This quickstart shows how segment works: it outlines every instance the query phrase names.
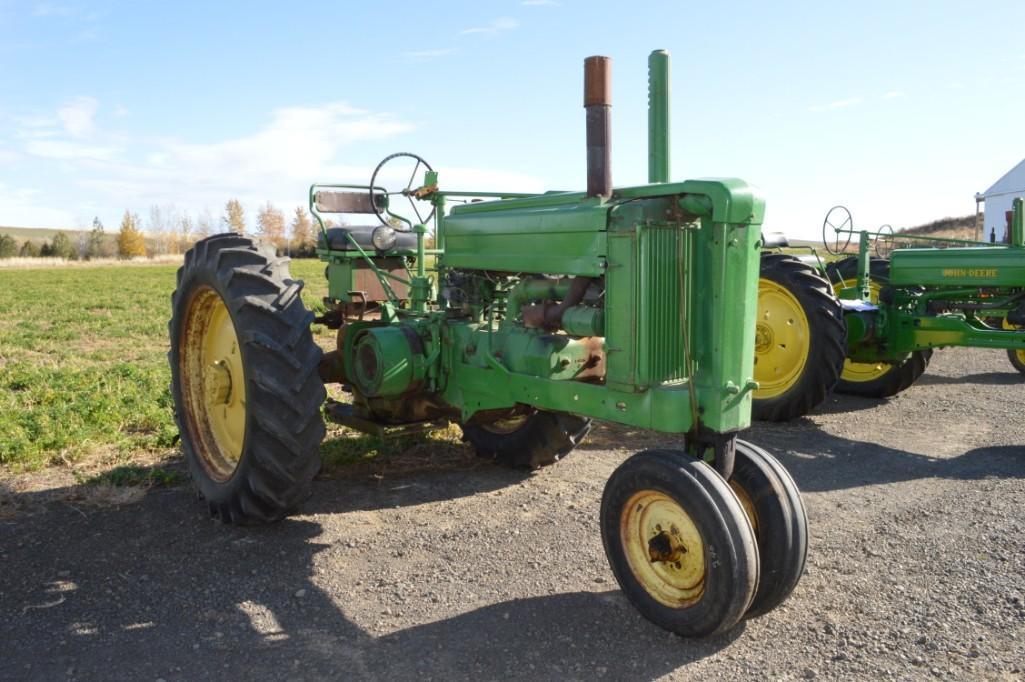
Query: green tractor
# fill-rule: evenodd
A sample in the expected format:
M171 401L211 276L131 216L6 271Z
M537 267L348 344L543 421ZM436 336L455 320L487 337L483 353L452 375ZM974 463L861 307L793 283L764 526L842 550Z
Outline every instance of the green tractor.
M762 255L757 321L754 414L759 419L782 421L807 414L824 400L830 390L867 397L887 398L906 390L926 371L934 349L953 346L1006 349L1013 367L1025 374L1025 250L1022 235L1022 201L1015 200L1010 227L1011 244L998 246L965 240L901 234L906 247L894 249L894 232L886 225L877 232L855 231L849 210L841 206L831 208L822 226L825 250L837 259L823 265L816 254L801 257L768 251ZM859 235L858 255L847 255L854 233ZM785 239L766 237L766 246L785 246Z
M737 437L750 424L762 199L751 187L733 178L669 182L668 148L669 55L661 50L650 55L649 185L613 189L610 170L610 59L585 59L587 190L534 195L442 190L439 174L418 155L394 154L379 164L367 186L313 185L309 204L321 227L318 255L327 265L326 313L316 319L299 298L303 283L290 278L287 259L237 233L205 238L187 253L178 277L170 325L172 389L184 452L193 478L213 517L229 524L274 522L298 509L317 471L325 418L367 433L389 436L456 422L479 456L529 470L551 464L573 451L596 419L680 436L678 448L642 451L626 460L607 481L600 509L601 534L610 566L627 597L650 620L682 636L709 636L776 607L791 593L803 572L808 542L807 519L798 488L784 467L764 450ZM337 346L323 354L310 333L314 321L337 330ZM326 214L364 215L373 225L328 227ZM339 384L350 398L326 403L325 383ZM412 173L394 171L399 163L412 167Z

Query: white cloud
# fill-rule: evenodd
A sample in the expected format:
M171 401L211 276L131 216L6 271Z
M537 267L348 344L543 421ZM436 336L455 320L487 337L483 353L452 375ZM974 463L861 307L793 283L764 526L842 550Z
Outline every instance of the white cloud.
M113 160L119 152L119 148L91 145L85 145L68 140L48 139L34 139L25 144L25 152L32 156L48 159L61 160L87 160L106 161Z
M863 101L861 97L846 98L848 99L837 100L824 105L818 105L810 107L809 110L813 112L818 113L845 108L857 105Z
M228 198L237 197L253 213L257 205L269 200L280 206L292 206L305 202L306 190L312 181L366 183L372 168L345 163L345 156L350 147L359 143L392 138L412 130L414 125L388 114L357 109L342 103L332 103L319 106L282 108L271 113L269 123L249 135L210 143L197 143L175 139L125 141L125 147L134 153L130 161L118 154L89 159L83 154L74 159L76 185L88 191L90 196L105 197L115 205L143 212L147 205L174 203L184 210L195 212L208 206L221 207ZM55 156L66 149L43 149Z
M28 163L44 164L47 173L58 177L65 190L65 206L74 211L99 215L107 222L115 220L126 208L144 215L148 206L175 204L179 210L195 215L210 207L218 215L228 198L239 198L251 217L268 200L283 209L305 204L308 186L315 181L366 184L377 160L399 144L387 142L414 130L413 123L385 112L361 110L342 103L330 103L317 106L286 107L271 112L263 125L247 133L224 140L201 143L179 138L146 138L122 135L96 127L87 142L64 132L55 118L48 122L55 136L21 138L19 149ZM531 192L542 191L543 185L536 177L500 171L446 166L440 169L446 186ZM0 190L0 224L73 225L74 214L59 210L47 211L43 201L23 196L17 201ZM410 169L397 166L388 170L381 183L388 187L404 187L408 181Z
M32 16L45 17L49 17L53 16L62 17L68 17L76 15L78 13L76 9L70 6L53 3L40 3L35 6L32 11Z
M95 128L94 118L100 104L94 97L78 97L73 100L58 110L57 116L66 131L74 137L80 137L90 134Z
M39 190L28 188L13 188L0 181L0 224L12 227L47 227L68 228L74 225L74 216L69 212L53 206L53 202Z
M518 27L519 23L514 19L507 17L501 17L494 20L486 26L468 28L459 32L460 35L480 34L487 35L495 35L500 32L514 29Z

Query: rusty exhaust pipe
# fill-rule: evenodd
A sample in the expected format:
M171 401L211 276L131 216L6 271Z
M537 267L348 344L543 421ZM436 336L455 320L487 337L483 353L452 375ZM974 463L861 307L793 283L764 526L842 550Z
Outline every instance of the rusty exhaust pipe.
M612 191L611 166L611 132L610 123L611 101L611 59L603 56L594 56L584 59L584 104L586 112L587 191L588 196L610 198Z

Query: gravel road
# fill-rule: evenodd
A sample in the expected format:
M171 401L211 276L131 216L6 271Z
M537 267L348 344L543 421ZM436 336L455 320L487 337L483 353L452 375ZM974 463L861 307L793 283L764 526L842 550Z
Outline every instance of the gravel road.
M889 402L835 397L816 416L786 425L757 425L746 436L779 455L802 488L809 513L812 541L807 574L784 606L719 638L688 642L644 622L620 594L604 558L596 520L602 488L612 470L633 452L671 440L615 427L599 427L570 458L538 474L525 476L484 465L463 452L432 471L396 474L393 467L317 482L302 515L267 528L237 529L212 523L187 487L152 490L139 502L110 509L22 500L24 512L0 522L0 679L431 679L880 678L1025 678L1025 392L1002 351L950 350L937 353L929 371L914 388Z

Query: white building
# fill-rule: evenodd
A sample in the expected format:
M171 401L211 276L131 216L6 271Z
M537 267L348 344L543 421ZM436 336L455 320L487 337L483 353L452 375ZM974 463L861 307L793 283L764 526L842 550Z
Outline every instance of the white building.
M1006 213L1012 209L1012 202L1015 197L1025 197L1025 159L1000 178L985 192L976 194L977 205L985 203L984 233L981 237L983 241L989 241L1004 242L1007 230L1007 224Z

